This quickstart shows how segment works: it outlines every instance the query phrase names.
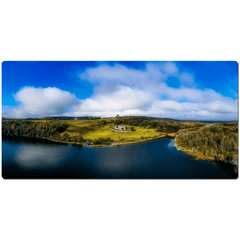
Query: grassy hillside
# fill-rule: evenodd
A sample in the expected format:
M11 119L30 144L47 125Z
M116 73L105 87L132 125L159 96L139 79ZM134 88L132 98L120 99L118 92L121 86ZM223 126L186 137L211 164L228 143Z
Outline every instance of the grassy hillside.
M155 129L148 129L141 127L135 127L133 128L137 131L134 131L126 133L118 132L114 132L111 130L108 129L112 126L110 125L109 124L102 127L95 131L92 131L84 135L84 139L92 139L105 138L109 138L113 140L114 142L121 141L133 141L145 138L150 138L162 135L165 135L165 133L156 133ZM127 129L130 129L131 126L130 125L126 125Z
M44 120L3 120L3 135L8 136L17 136L43 138L54 141L70 143L78 143L91 142L96 145L113 142L129 142L166 136L166 134L174 134L178 128L189 127L193 124L183 123L176 123L173 121L169 122L165 121L152 120L144 117L143 118L125 117L120 119L118 118L99 119L89 120ZM118 124L125 124L128 132L115 132L109 129Z

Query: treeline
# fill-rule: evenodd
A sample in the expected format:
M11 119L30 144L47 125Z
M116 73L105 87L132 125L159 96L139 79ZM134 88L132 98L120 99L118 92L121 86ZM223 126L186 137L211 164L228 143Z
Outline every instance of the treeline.
M146 128L151 128L156 129L156 132L160 132L171 133L176 132L181 129L190 128L194 127L197 128L204 126L205 124L200 122L188 123L190 122L178 121L161 119L161 120L149 118L150 117L119 117L115 118L106 118L102 120L102 124L106 124L108 123L118 125L125 125L138 126Z
M214 157L215 160L219 160L233 163L236 167L238 164L238 123L225 123L223 124L218 124L210 125L203 127L199 129L185 129L179 130L176 136L176 141L177 145L187 149L191 149L202 153L206 156Z
M91 120L102 119L99 117L87 116L79 117L75 117L59 116L55 116L53 117L44 117L40 119L43 120Z
M48 117L38 118L17 118L19 119L14 118L10 118L2 117L2 120L90 120L101 119L101 117L87 116L80 117L76 117L60 116L49 116L51 117L46 116Z
M88 142L97 145L105 144L109 144L114 141L109 138L100 138L96 140L85 139L80 135L74 136L70 136L66 133L62 133L68 129L68 124L64 121L56 121L48 120L44 121L24 120L3 120L2 123L2 132L3 136L12 137L19 137L36 138L40 138L57 141L62 142L81 143ZM78 128L80 134L83 134L94 129L92 125L92 127L86 127Z
M58 135L66 130L68 126L65 122L53 121L41 122L25 120L5 120L3 121L2 122L2 132L3 136L27 137L36 138L51 138L54 136Z

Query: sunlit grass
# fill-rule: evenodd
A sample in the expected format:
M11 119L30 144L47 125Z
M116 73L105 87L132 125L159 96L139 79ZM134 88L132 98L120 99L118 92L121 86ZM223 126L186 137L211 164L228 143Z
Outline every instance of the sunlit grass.
M165 135L165 133L157 133L156 134L155 129L149 129L137 126L133 126L136 131L128 132L115 132L108 129L113 128L114 124L107 124L103 126L100 126L101 120L69 120L67 121L68 127L65 131L60 134L62 136L67 133L70 137L75 137L81 136L85 139L92 140L96 140L100 138L105 138L103 139L109 138L113 140L115 142L121 142L136 141L142 139L147 139L157 137L163 135ZM132 126L128 125L126 125L128 131L131 131L130 130Z
M63 132L60 135L62 136L67 133L70 137L78 136L83 135L87 132L91 131L95 131L98 127L98 122L95 120L68 120L66 123L68 124L68 128Z
M155 130L153 129L146 129L139 127L138 126L134 127L136 131L125 133L109 131L110 125L105 125L107 126L102 127L99 129L98 130L89 132L84 135L83 136L84 139L94 139L105 138L109 138L116 142L123 141L133 141L141 139L142 137L145 138L149 138L159 136L165 133L155 133ZM129 130L131 126L127 125L126 125L128 128Z
M105 138L103 139L109 138L113 140L115 142L121 142L136 141L142 139L147 139L156 137L166 134L164 133L157 133L156 134L155 129L150 129L137 126L133 126L136 131L128 132L115 132L109 129L113 127L114 126L113 122L112 124L101 125L102 121L103 120L66 120L68 121L63 121L61 122L67 123L68 127L65 131L59 134L62 138L66 133L69 137L77 137L81 136L85 139L92 140L96 140L100 138ZM50 120L35 120L36 123L40 123L45 124ZM126 125L128 131L131 131L130 130L132 126L128 125Z
M73 125L79 127L85 127L83 126L87 127L92 125L93 124L97 124L96 120L69 120L68 119L67 124Z

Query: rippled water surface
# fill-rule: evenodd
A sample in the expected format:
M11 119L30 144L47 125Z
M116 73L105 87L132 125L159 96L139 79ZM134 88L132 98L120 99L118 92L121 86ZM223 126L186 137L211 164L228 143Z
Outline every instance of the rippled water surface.
M86 147L80 147L69 145L61 145L49 142L37 140L36 141L30 140L3 139L2 144L2 176L6 179L64 179L80 179L84 178L101 179L223 179L234 178L231 174L223 170L217 165L200 160L196 160L176 150L174 146L174 140L164 138L140 143L120 146L96 148Z

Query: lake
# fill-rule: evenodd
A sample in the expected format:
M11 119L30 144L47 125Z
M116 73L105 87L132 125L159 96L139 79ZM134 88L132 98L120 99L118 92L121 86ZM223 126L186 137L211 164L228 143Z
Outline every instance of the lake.
M2 144L2 177L5 179L226 179L237 178L229 172L220 168L218 165L200 160L196 160L176 150L174 146L174 139L163 138L140 143L118 146L96 148L88 147L82 147L58 144L43 140L17 139L3 139Z

